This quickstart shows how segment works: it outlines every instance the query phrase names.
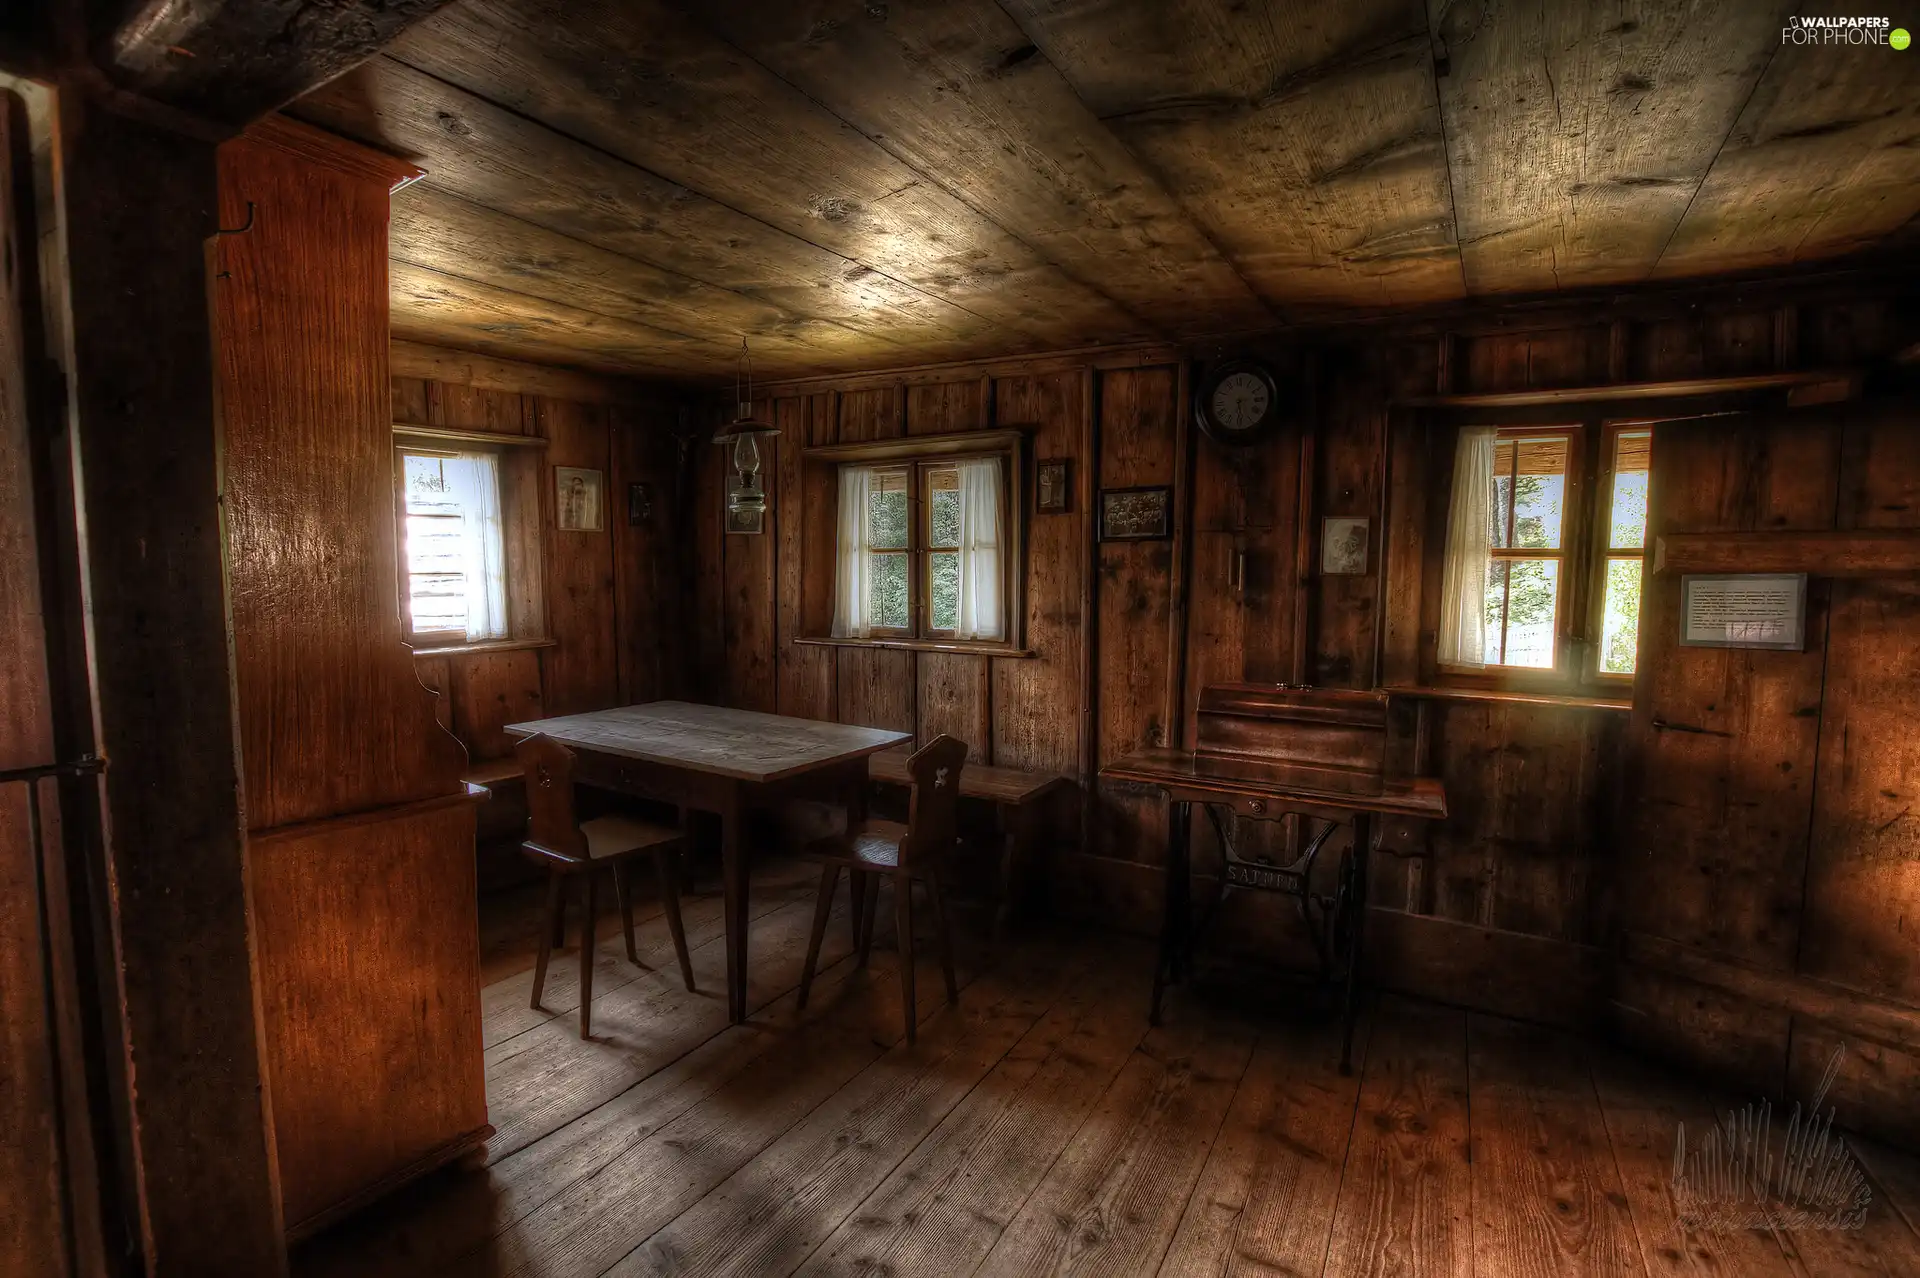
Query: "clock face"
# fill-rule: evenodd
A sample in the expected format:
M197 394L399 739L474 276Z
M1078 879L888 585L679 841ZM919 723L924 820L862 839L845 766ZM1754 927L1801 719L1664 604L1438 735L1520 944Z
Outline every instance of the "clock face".
M1249 430L1258 424L1267 414L1271 405L1271 394L1267 383L1252 372L1239 371L1222 378L1213 391L1210 404L1210 416L1217 425L1230 432Z

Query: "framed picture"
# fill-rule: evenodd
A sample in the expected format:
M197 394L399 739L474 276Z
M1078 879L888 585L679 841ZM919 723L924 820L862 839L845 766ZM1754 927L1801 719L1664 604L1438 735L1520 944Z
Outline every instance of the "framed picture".
M1807 574L1688 574L1682 576L1682 646L1804 651Z
M1363 575L1367 572L1369 555L1369 519L1357 517L1328 517L1323 519L1321 546L1321 575Z
M629 483L627 487L627 518L629 526L641 526L647 523L651 513L652 497L648 484L640 483Z
M561 530L584 531L601 531L603 527L603 476L599 470L567 467L555 467L557 527Z
M1036 509L1041 513L1068 513L1071 509L1071 468L1069 459L1045 459L1036 462Z
M1125 541L1164 539L1171 536L1171 487L1160 486L1101 490L1099 533L1101 541Z

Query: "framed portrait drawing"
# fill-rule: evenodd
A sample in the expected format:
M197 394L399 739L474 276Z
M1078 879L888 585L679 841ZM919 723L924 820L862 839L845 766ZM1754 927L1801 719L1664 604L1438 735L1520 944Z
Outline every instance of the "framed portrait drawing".
M1099 535L1101 541L1129 541L1166 539L1172 534L1171 487L1161 486L1102 490L1100 494Z
M1323 520L1321 547L1321 575L1363 575L1367 572L1369 555L1369 519L1356 517L1328 517Z
M555 467L557 528L568 531L601 531L603 527L603 476L599 470L568 467Z
M1068 513L1071 509L1071 474L1070 459L1041 459L1036 462L1036 510L1041 513Z

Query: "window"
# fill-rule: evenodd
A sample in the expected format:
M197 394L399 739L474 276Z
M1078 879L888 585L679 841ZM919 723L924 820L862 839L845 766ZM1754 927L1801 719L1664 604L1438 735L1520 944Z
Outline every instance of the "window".
M1651 429L1594 422L1580 425L1464 426L1457 433L1443 565L1435 655L1442 671L1564 681L1628 677L1635 670ZM1587 501L1583 476L1599 472L1598 503Z
M406 445L397 449L403 488L403 551L405 620L408 637L423 645L481 642L509 636L499 456L494 452L442 450Z
M1008 520L1001 456L976 456L887 464L844 463L840 466L836 585L832 637L846 639L889 638L995 642L1006 640L1004 530Z

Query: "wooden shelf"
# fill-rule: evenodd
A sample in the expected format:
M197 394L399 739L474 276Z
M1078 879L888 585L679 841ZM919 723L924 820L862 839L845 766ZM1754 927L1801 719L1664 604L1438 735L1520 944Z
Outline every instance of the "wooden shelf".
M1874 531L1764 532L1668 534L1656 538L1652 566L1655 573L1802 573L1827 577L1871 577L1920 573L1920 530L1878 530Z
M1390 686L1381 689L1390 696L1410 699L1521 704L1627 712L1632 708L1632 700L1587 694L1566 694L1495 689L1413 686Z
M412 655L417 659L436 657L474 655L549 648L557 646L557 641L551 638L522 638L472 643L464 643L439 646L423 645L412 647Z
M1541 406L1699 396L1774 389L1787 389L1794 404L1837 402L1857 395L1861 374L1850 369L1784 371L1752 375L1574 387L1416 397L1399 401L1409 407L1494 408Z
M397 438L436 441L483 443L492 445L546 448L549 440L541 436L455 429L395 423L392 431Z

